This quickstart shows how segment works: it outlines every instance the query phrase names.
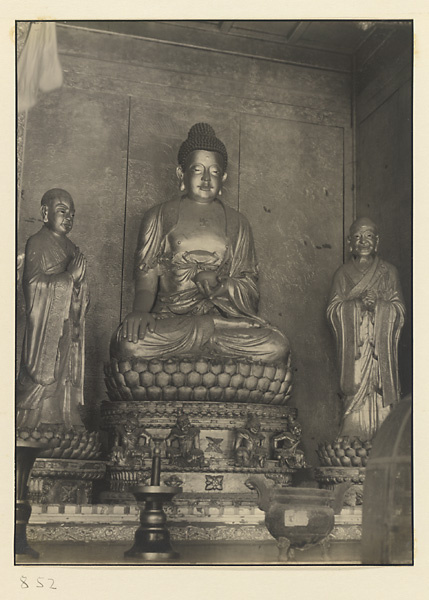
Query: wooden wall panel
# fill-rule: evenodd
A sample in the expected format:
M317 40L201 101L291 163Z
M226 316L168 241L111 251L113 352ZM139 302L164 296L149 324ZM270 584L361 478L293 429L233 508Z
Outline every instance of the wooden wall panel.
M260 314L286 333L292 347L295 375L295 384L291 404L297 406L306 436L306 448L311 457L317 441L335 437L339 423L338 387L333 342L325 315L326 305L333 273L342 264L343 246L343 129L271 119L244 116L241 121L240 150L241 160L240 183L240 210L248 217L253 229L260 270Z
M297 106L321 109L350 114L350 75L316 68L311 68L271 61L162 43L120 35L113 35L69 27L57 26L60 57L67 55L75 58L75 63L82 70L93 61L97 61L99 70L103 68L110 85L115 88L121 80L127 81L126 88L141 80L145 84L167 87L171 85L196 92L206 90L215 93L224 92L231 96L252 98L285 103ZM128 76L134 66L142 70L142 77L138 79Z

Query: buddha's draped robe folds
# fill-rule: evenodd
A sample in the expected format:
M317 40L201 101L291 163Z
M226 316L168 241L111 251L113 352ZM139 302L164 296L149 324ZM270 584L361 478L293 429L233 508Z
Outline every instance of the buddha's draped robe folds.
M22 350L21 365L16 387L17 427L35 428L42 424L60 424L68 428L83 426L78 410L78 405L83 404L85 314L90 300L86 280L82 281L79 286L74 285L72 276L66 269L76 250L75 245L65 236L61 245L53 233L45 226L29 239L26 247L23 280L23 287L26 304L26 327Z
M183 217L181 209L182 200L175 200L155 206L145 214L141 225L135 263L136 272L146 273L154 269L159 279L159 287L152 313L156 319L154 332L146 331L144 338L135 343L122 339L120 327L112 340L111 355L118 357L164 358L191 355L197 355L209 357L243 358L264 362L282 362L286 360L289 350L287 339L282 333L257 316L259 294L257 285L258 273L252 234L245 216L215 200L223 210L225 227L223 231L202 223L200 228L191 229ZM226 282L226 291L222 296L211 299L204 298L193 280L200 271L214 271L220 280Z
M341 378L340 383L345 405L345 409L341 435L357 435L364 439L370 439L395 403L400 400L400 386L398 372L398 341L404 321L405 309L396 268L378 257L375 257L373 264L365 274L358 271L352 259L338 269L334 277L327 313L331 325L336 339ZM373 290L377 297L374 311L366 310L361 299L367 290Z

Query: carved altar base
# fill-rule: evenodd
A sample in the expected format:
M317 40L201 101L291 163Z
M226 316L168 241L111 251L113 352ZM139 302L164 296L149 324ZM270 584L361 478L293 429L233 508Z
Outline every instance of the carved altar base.
M93 482L104 479L106 472L106 462L95 460L57 459L49 458L37 458L33 467L29 484L29 500L35 504L87 504L93 502Z
M218 493L201 495L199 499L192 503L190 498L185 494L164 506L172 541L207 542L219 542L226 541L235 542L246 541L269 542L273 540L264 523L265 513L257 507L257 494L248 490L239 496ZM27 536L30 543L38 542L101 543L126 543L130 545L139 522L139 508L136 504L128 505L101 504L87 505L45 505L35 504L27 529ZM335 525L330 537L331 542L359 543L361 536L362 507L344 507L340 515L335 515Z
M110 440L117 439L117 431L126 429L143 432L157 438L166 438L176 423L178 413L187 416L193 428L198 429L202 456L198 458L197 464L186 464L182 457L175 458L168 454L168 446L162 446L161 485L182 488L182 492L164 507L170 525L184 532L188 526L195 528L195 535L204 537L206 528L214 534L216 527L221 527L219 535L234 536L230 528L249 526L249 540L254 535L258 538L261 534L263 515L257 507L257 495L246 487L246 482L250 475L257 474L265 477L268 485L291 486L294 470L279 461L269 457L271 438L284 428L288 417L296 417L296 409L290 407L243 403L197 402L103 402L101 409L101 426L107 433ZM111 504L135 504L131 489L139 484L149 484L151 459L146 445L139 448L134 436L134 446L128 450L129 459L120 464L114 461L107 466L107 479L109 488L100 495L99 502ZM267 453L267 459L254 466L238 465L234 450L237 429L246 428L249 412L259 420L264 449ZM120 448L116 448L112 458L118 453L123 456Z

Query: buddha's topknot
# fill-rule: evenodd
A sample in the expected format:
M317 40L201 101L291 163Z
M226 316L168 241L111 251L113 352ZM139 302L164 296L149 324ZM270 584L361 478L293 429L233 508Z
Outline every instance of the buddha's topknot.
M195 150L204 150L217 152L223 157L223 170L226 171L228 158L226 149L222 141L218 139L212 126L206 123L196 123L190 129L187 138L180 147L178 155L178 161L180 166L185 169L187 157Z

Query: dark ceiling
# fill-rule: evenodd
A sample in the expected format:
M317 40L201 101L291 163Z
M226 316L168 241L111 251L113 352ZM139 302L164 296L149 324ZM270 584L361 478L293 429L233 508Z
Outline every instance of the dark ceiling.
M366 38L373 28L372 23L357 21L287 21L281 20L259 21L175 21L175 25L210 31L217 31L229 36L238 36L275 42L279 44L290 44L298 46L332 51L342 53L353 53Z
M220 51L243 54L250 56L297 63L343 71L351 71L352 57L356 56L360 62L373 53L394 33L402 30L409 35L412 31L412 21L307 20L303 21L282 20L250 21L245 20L227 21L189 20L163 21L143 21L130 20L126 21L62 21L67 25L124 35Z

